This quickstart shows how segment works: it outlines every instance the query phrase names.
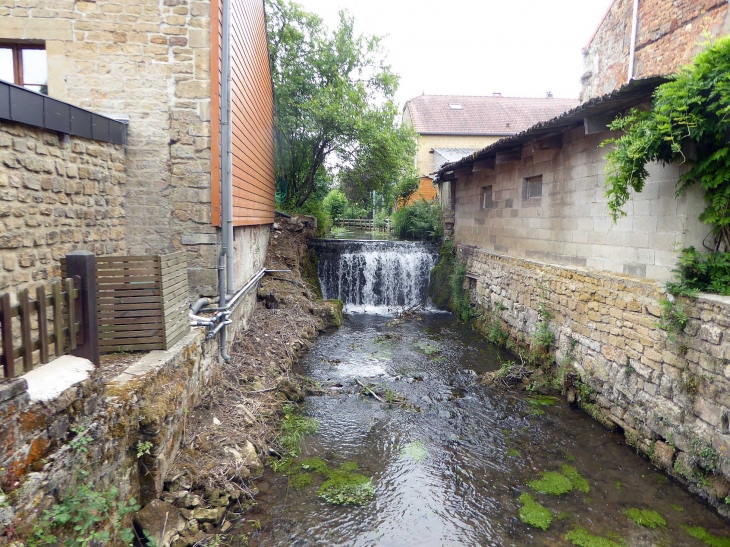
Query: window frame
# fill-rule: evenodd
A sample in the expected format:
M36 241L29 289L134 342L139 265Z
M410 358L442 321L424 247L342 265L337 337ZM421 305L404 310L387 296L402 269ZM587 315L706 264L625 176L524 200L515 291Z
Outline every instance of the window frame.
M543 195L543 175L541 174L536 176L526 177L524 180L525 187L524 188L524 199L541 199ZM540 184L540 195L531 195L531 183L537 183L538 181Z
M489 185L481 187L480 205L482 210L487 210L495 208L494 195L493 185Z
M36 87L48 86L48 82L42 84L32 82L24 83L23 72L23 50L46 50L45 43L30 43L19 41L20 42L6 41L0 41L0 49L9 49L12 51L13 67L13 75L14 79L13 84L24 88L27 86L38 86Z

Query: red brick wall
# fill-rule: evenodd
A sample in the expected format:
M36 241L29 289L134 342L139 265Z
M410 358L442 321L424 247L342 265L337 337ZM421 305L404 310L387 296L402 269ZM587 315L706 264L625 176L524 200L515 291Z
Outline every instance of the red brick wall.
M728 8L728 0L639 0L638 27L636 43L634 78L671 74L688 62L701 50L707 32L714 38L730 33L730 14ZM615 0L609 11L584 52L583 88L581 94L582 101L608 93L627 83L633 8L633 0Z

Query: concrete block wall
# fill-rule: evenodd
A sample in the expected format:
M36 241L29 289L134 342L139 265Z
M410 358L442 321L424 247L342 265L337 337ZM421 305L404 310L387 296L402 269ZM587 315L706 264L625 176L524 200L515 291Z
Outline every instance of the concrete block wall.
M605 425L622 429L628 442L712 504L725 516L730 517L730 506L725 501L730 493L730 298L710 295L681 300L690 321L684 332L671 337L657 326L661 313L660 300L666 297L658 283L625 276L547 264L535 261L498 255L471 247L459 246L459 257L466 262L473 303L498 316L514 341L531 339L538 321L538 306L543 302L551 312L550 327L557 340L552 351L556 363L565 365L567 374L577 377L572 383L586 385L581 402L584 408Z
M645 78L650 76L671 74L690 61L703 47L706 32L713 38L730 33L730 12L727 0L641 0L639 4L634 78ZM584 60L584 72L581 80L583 85L580 97L582 102L609 93L627 83L633 10L633 0L616 0L588 46L583 50Z
M608 150L598 145L613 134L607 132L585 136L583 126L564 133L562 148L535 152L530 144L523 147L521 160L499 165L492 171L481 171L451 182L455 200L454 242L510 256L634 275L663 281L670 279L677 260L677 249L693 245L699 249L709 230L697 218L704 206L700 191L694 188L685 196L675 198L675 185L680 175L680 166L650 165L650 177L643 191L634 195L625 208L627 216L614 224L607 211L604 183L604 157ZM525 177L543 176L542 198L526 199L523 192ZM481 204L483 188L492 186L492 204L486 210Z
M34 287L60 275L60 258L74 250L85 249L100 255L126 254L126 206L124 197L127 178L124 147L118 145L71 136L64 137L54 132L2 120L0 129L0 292L9 292L14 300L19 289Z

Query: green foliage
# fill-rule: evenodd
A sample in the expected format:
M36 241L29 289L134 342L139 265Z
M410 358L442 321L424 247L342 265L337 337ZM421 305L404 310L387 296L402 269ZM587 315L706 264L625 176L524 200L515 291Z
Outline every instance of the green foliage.
M357 506L366 505L369 501L375 497L375 491L371 480L367 477L360 474L337 470L332 470L329 474L328 478L321 486L318 491L318 496L325 501L337 505L346 505Z
M405 177L396 185L395 190L396 197L400 199L404 203L408 201L414 193L418 191L420 184L420 179L414 172L413 175Z
M626 515L637 524L640 526L652 529L661 528L665 528L667 524L666 520L656 511L649 509L632 508L626 511Z
M46 545L59 545L83 547L100 542L105 544L118 540L130 545L134 538L132 529L121 529L121 522L124 516L140 508L135 499L131 498L128 503L117 501L119 493L116 487L111 487L105 491L99 491L83 483L67 492L60 502L45 510L33 525L30 538L26 541L27 547L36 547ZM106 530L100 531L99 527L107 526Z
M297 407L294 405L285 405L283 409L285 414L280 426L280 432L278 441L282 449L282 454L283 458L279 460L272 460L270 464L272 468L275 472L286 472L293 471L292 466L292 461L301 451L301 444L305 435L317 433L319 426L319 422L315 419L302 416L296 413Z
M461 321L468 322L475 316L468 291L464 286L466 278L466 266L457 260L455 250L452 241L444 241L439 250L440 260L431 272L429 287L429 293L435 305L443 309L451 310Z
M610 539L595 535L582 528L576 528L566 534L565 538L577 547L625 547L625 542L617 542Z
M708 292L726 295L730 295L730 252L699 253L693 246L681 250L678 267L673 270L678 278L677 282L666 283L667 288L673 295L694 296L699 292Z
M395 183L411 173L416 142L411 129L397 127L398 109L393 99L399 80L387 64L380 37L356 35L354 18L343 11L334 30L327 29L320 17L287 0L267 0L267 25L274 96L277 199L289 211L307 204L314 191L329 177L328 169L339 173L341 185L350 199L360 202L372 190L391 195Z
M138 441L137 446L137 457L138 459L145 455L150 455L153 446L152 442L148 441Z
M548 529L552 521L552 513L542 505L533 499L529 493L524 493L518 498L522 505L519 512L519 516L522 521L530 526L544 530Z
M603 145L614 144L614 148L607 154L606 181L609 213L616 220L625 214L623 207L631 197L631 191L641 192L648 176L647 163L654 161L665 163L687 163L689 154L692 161L691 168L680 177L676 194L682 194L692 185L699 184L704 192L706 207L699 219L710 226L714 241L709 254L701 257L692 250L683 257L688 263L680 263L680 280L676 287L692 290L722 290L727 294L728 265L730 261L730 119L730 38L725 37L717 41L696 57L692 65L684 68L668 82L658 87L655 92L651 111L630 110L629 114L614 121L610 128L624 132L623 136L605 141Z
M659 302L661 310L661 315L657 326L668 333L673 340L675 335L683 332L689 321L689 319L683 306L680 302L664 299Z
M69 443L72 450L78 454L88 452L88 446L93 440L89 434L88 429L81 425L77 425L69 428L76 435Z
M698 526L693 526L681 525L690 536L703 542L710 547L730 547L730 538L724 538L710 534L705 528Z
M393 214L392 218L394 233L399 237L403 239L412 239L428 241L436 241L440 239L443 234L441 210L437 203L429 203L422 199L410 205L402 207Z
M322 203L322 208L327 215L334 221L343 218L348 205L348 200L344 193L337 189L332 189L325 197Z
M326 475L328 472L328 466L324 460L318 457L313 457L305 459L301 463L301 468L305 470L310 470L317 473Z

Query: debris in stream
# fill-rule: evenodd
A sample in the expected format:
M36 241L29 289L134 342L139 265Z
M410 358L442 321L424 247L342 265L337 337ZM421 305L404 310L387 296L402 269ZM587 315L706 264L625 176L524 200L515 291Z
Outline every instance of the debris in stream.
M703 542L710 547L730 547L730 538L724 538L710 534L706 529L700 526L695 526L681 525L690 536Z
M626 547L626 543L622 540L615 541L611 539L591 534L586 530L582 528L576 528L566 534L565 538L577 547Z
M666 520L656 511L648 509L631 508L624 514L640 526L652 529L661 528L665 528L667 524Z
M496 371L490 371L483 374L481 382L482 385L500 385L509 388L516 384L522 383L525 379L529 385L529 378L534 374L535 370L530 369L523 363L519 364L513 361L507 361L502 363L500 369Z
M360 395L371 397L389 407L396 407L421 413L421 409L408 401L408 399L389 388L385 388L374 384L366 384L355 377L355 381L361 388Z
M552 521L552 513L545 507L533 499L529 493L522 493L519 498L522 505L519 511L520 520L530 526L544 530L548 529Z

